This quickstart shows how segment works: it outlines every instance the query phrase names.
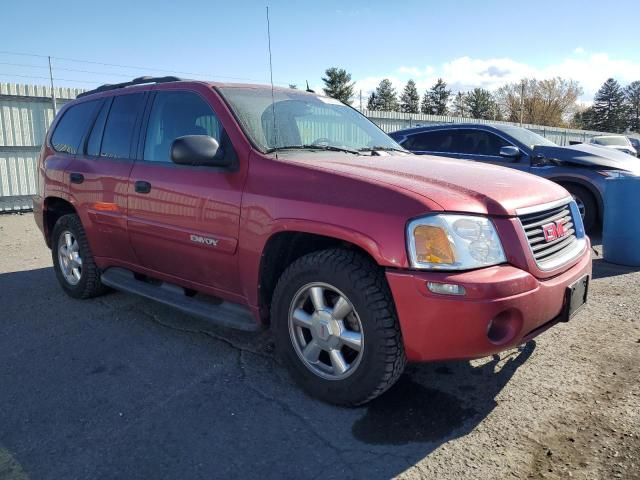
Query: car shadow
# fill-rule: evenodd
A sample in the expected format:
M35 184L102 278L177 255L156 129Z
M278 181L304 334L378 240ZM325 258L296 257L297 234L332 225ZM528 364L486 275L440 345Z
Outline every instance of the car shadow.
M58 286L52 267L0 274L0 355L2 386L0 390L0 443L16 464L35 478L116 477L139 478L307 478L322 471L324 479L395 477L418 463L447 441L467 435L495 409L497 396L537 348L534 341L508 352L472 362L458 361L409 366L399 382L383 395L361 408L338 408L308 397L295 385L267 347L270 342L268 334L245 335L205 326L153 302L120 293L85 301L69 299Z
M367 444L386 445L403 445L409 443L435 443L431 449L435 449L442 443L454 437L464 436L475 428L496 406L496 397L513 376L518 368L528 360L535 350L535 342L531 341L502 358L496 354L488 361L476 366L469 362L456 361L412 366L392 389L366 406L366 413L354 423L352 430L355 438Z
M607 262L602 258L593 258L593 270L592 277L594 280L604 278L628 274L640 271L640 267L635 267L616 264Z

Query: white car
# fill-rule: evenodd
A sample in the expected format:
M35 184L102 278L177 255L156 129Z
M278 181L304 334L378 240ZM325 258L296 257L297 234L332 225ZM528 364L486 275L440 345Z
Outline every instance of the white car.
M601 146L607 148L615 149L634 156L638 155L637 151L627 137L620 135L607 135L605 136L595 136L589 139L587 143L589 143Z

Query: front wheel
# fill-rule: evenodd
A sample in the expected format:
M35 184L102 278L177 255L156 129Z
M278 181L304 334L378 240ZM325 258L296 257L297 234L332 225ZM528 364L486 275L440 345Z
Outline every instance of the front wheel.
M400 330L391 295L383 275L377 266L367 258L355 252L341 249L333 249L312 253L302 257L289 266L280 279L274 293L272 308L272 319L277 350L296 381L310 394L331 403L343 405L357 405L367 402L387 390L402 374L406 361Z
M563 186L572 196L576 203L581 214L585 230L585 231L589 232L593 231L597 224L598 217L597 206L594 196L585 188L581 186L570 184Z

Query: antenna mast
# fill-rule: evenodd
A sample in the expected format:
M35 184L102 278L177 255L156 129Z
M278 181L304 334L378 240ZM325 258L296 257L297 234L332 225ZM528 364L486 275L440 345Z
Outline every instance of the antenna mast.
M270 72L271 91L272 99L273 130L273 148L277 147L277 127L276 122L275 103L275 99L273 79L272 57L271 46L270 25L269 10L269 6L266 6L267 27L268 39L269 66ZM277 158L277 149L275 152L276 160Z

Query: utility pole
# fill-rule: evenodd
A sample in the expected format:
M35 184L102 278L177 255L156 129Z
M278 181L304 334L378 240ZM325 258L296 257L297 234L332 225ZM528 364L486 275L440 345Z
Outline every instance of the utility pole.
M363 108L362 99L362 90L360 90L359 93L359 100L360 106L360 110L361 112Z
M52 103L54 116L54 118L57 113L57 108L55 94L53 79L52 72L51 58L52 57L48 56L49 71L50 75L51 93Z
M522 127L523 121L524 100L525 86L525 82L524 78L521 82L521 88L520 109L520 127Z

